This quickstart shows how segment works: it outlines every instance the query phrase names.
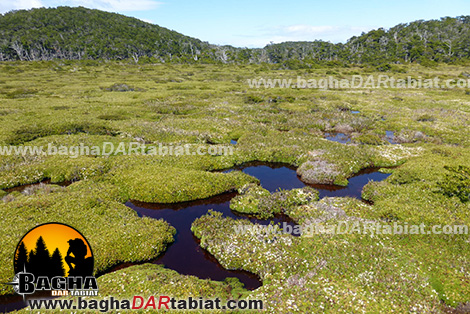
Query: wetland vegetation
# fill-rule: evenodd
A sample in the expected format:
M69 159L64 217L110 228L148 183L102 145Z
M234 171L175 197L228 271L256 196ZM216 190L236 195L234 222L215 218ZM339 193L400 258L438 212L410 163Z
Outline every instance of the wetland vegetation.
M191 231L205 249L226 269L248 271L260 277L263 286L250 292L236 280L215 281L177 273L160 265L140 264L108 273L113 266L123 263L140 263L160 257L174 240L176 231L166 220L142 217L125 205L127 201L175 204L209 198L227 192L240 192L229 204L233 210L266 218L280 212L304 227L317 221L329 226L343 220L380 222L385 224L470 225L469 178L470 156L468 131L470 115L470 99L466 89L332 89L328 90L289 88L250 89L246 80L259 77L284 78L325 78L333 72L338 79L360 74L376 76L383 73L370 65L291 70L270 64L138 64L126 61L85 60L81 61L56 60L35 62L0 62L0 146L80 145L99 146L106 142L129 145L133 142L173 145L233 146L233 155L175 156L124 154L105 156L0 155L0 227L0 282L9 282L13 276L12 255L19 240L27 231L38 224L54 221L68 224L80 230L93 248L101 296L129 297L138 294L263 299L268 313L345 312L446 313L450 311L464 311L470 301L470 250L469 235L442 234L438 235L323 234L312 237L264 234L236 234L234 225L254 223L242 217L226 217L215 209L191 222ZM300 179L313 187L275 191L241 169L241 165L254 161L287 164L296 169ZM384 181L367 183L362 192L362 198L318 196L315 185L345 187L352 176L367 168L381 169ZM461 64L441 64L431 67L415 64L393 66L393 76L460 78L469 68ZM50 183L21 191L7 189L44 180ZM344 133L350 141L341 143L326 139L327 134ZM0 285L0 295L13 294L9 286Z

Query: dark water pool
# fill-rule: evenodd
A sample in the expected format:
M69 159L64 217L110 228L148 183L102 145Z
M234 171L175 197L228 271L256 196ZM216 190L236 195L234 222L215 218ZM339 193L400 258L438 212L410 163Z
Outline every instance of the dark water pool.
M175 241L161 257L154 261L154 263L162 264L181 273L214 280L222 280L228 277L237 277L249 289L254 289L262 285L257 277L246 272L225 270L213 256L200 247L198 241L193 235L190 229L192 222L197 218L207 213L209 209L222 212L224 216L239 219L248 219L252 222L265 225L273 221L277 223L287 223L294 226L287 216L280 216L270 220L260 220L246 216L238 215L230 210L229 206L230 200L237 194L233 192L220 195L204 200L174 204L152 204L133 201L125 204L135 210L141 216L146 216L158 219L164 219L177 229ZM262 186L271 192L275 192L279 189L287 189L300 188L306 186L297 176L295 168L282 164L255 162L223 171L228 172L235 170L240 170L259 179ZM378 169L368 169L351 178L348 187L342 187L327 185L312 186L320 191L320 197L331 196L347 196L361 198L362 187L371 180L381 181L390 175L377 172Z
M224 170L225 173L237 170L242 171L260 180L261 186L271 192L275 192L279 189L291 189L303 187L307 185L301 181L297 175L295 167L286 164L278 163L255 162L251 162L243 165Z
M325 133L325 138L328 140L340 143L346 144L351 142L351 138L347 135L343 133Z
M182 204L170 205L151 204L138 202L129 202L125 204L134 209L141 216L146 216L158 219L163 219L176 228L177 232L174 243L170 245L164 254L159 258L153 261L153 263L162 264L185 275L195 275L201 278L221 281L228 277L237 277L249 288L254 289L260 286L260 281L256 276L247 272L239 271L232 271L224 269L213 256L199 246L199 243L190 230L192 222L197 218L207 213L209 209L221 212L226 216L236 218L242 218L230 211L229 206L230 199L234 197L237 193L226 193L206 200L190 202Z
M349 183L347 187L332 185L308 185L318 190L320 194L320 198L327 197L353 197L361 200L362 188L370 181L381 181L385 179L392 174L388 173L384 173L378 172L379 168L369 168L361 171L354 176L348 179Z
M5 313L17 310L19 310L26 307L27 306L23 300L22 296L18 295L6 295L4 296L0 296L0 313ZM32 295L27 298L30 299L52 299L57 297L52 297L50 296L50 292L43 292L39 291L41 292L36 292Z
M74 182L70 181L66 181L58 183L52 183L50 179L46 179L39 182L35 183L18 186L11 188L3 189L4 191L8 193L17 192L22 192L28 188L30 187L42 185L47 185L51 184L65 187Z
M0 313L6 313L12 311L21 309L27 306L25 304L23 301L22 297L19 295L7 295L5 296L0 296Z
M247 219L254 223L266 225L273 221L277 223L286 223L292 226L296 225L285 216L279 216L269 220L262 220L237 214L231 211L229 207L230 200L238 193L234 192L219 195L203 200L173 204L153 204L134 201L125 204L132 208L141 216L151 217L157 219L163 219L176 228L177 232L174 243L170 245L164 255L152 262L162 264L185 275L194 275L200 278L216 280L223 280L228 277L236 277L249 289L255 289L262 284L256 275L241 271L233 271L223 268L212 255L200 247L199 243L190 230L192 222L197 218L207 213L209 209L222 212L224 216L239 219ZM284 165L272 164L250 163L250 164L223 171L228 172L235 170L241 170L259 179L263 187L272 192L280 188L285 189L299 188L305 186L298 178L294 169Z
M398 144L398 143L395 138L395 132L393 131L386 131L386 137L385 137L387 141L391 144Z

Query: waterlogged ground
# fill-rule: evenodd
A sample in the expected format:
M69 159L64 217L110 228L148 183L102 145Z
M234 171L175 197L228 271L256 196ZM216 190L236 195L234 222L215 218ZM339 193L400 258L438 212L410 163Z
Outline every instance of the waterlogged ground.
M250 163L237 168L259 179L261 187L255 186L239 194L235 192L218 195L207 199L173 204L158 204L130 201L125 204L134 209L141 216L163 219L176 228L175 242L167 249L164 255L151 262L165 265L181 274L194 275L202 279L224 280L228 277L236 277L251 291L262 285L258 277L247 272L228 270L221 266L214 257L200 247L199 243L191 231L192 221L204 215L210 210L222 213L224 217L246 220L259 225L279 224L284 232L293 231L297 225L286 215L281 212L281 206L284 211L290 207L308 203L320 197L329 196L347 196L361 199L361 190L369 181L380 181L390 175L371 170L360 174L350 179L347 187L325 185L315 187L319 192L308 188L296 175L295 169L283 164ZM264 197L260 197L258 192L262 192ZM293 236L299 234L292 232ZM280 211L275 211L277 206ZM252 191L256 193L252 197ZM278 190L287 190L282 192Z
M233 155L203 156L192 155L172 156L134 155L100 156L37 156L27 153L21 156L0 156L0 236L0 282L9 282L13 276L12 255L19 240L27 231L38 224L53 221L69 224L81 231L93 247L100 287L100 296L130 297L136 294L233 298L262 298L269 313L354 313L359 312L464 313L470 304L470 241L468 235L412 235L348 234L304 236L235 233L235 225L246 222L211 212L191 222L191 231L201 244L224 268L251 272L261 278L262 286L253 291L245 290L236 280L212 281L178 273L157 265L142 264L107 273L114 265L147 261L159 257L174 240L175 230L167 221L142 217L124 204L130 200L149 203L176 203L207 198L227 192L240 191L241 195L231 206L239 211L265 217L280 212L304 227L320 223L328 227L343 221L438 225L470 225L468 194L470 158L468 130L470 114L470 91L466 89L352 89L330 90L262 88L250 89L247 78L318 78L384 74L368 68L327 68L304 70L280 70L264 65L139 65L85 61L78 62L0 63L0 145L12 145L101 146L105 143L188 144L192 147L233 147ZM305 193L265 190L257 187L256 174L222 170L253 161L286 163L295 168L301 180L315 187L334 184L346 187L350 178L364 169L389 167L390 176L381 182L367 184L361 194L369 203L350 198L305 198ZM418 66L404 66L386 74L398 78L410 77L460 79L469 71L466 66L450 65L429 68ZM49 179L50 184L15 190L8 189ZM12 290L3 284L0 295L12 294ZM69 186L52 185L71 181Z

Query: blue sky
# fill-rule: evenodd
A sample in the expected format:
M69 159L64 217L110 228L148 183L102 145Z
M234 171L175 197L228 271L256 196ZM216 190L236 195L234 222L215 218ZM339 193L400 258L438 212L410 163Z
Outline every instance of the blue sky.
M295 0L291 1L279 0L234 0L220 1L168 0L12 0L0 0L0 14L15 9L27 9L35 7L81 6L115 12L141 19L214 44L229 44L240 47L262 47L270 42L324 40L334 42L344 42L351 36L380 27L388 28L400 23L409 22L420 19L435 19L446 16L470 15L470 0L395 0L391 1L375 0L351 0L321 1Z

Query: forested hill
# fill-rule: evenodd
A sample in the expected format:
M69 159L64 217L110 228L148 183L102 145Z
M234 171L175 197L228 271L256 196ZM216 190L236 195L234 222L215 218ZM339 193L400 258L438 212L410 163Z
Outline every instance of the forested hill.
M346 44L335 44L320 41L308 42L287 42L279 44L270 45L264 48L267 52L270 60L274 62L284 62L288 60L301 60L305 62L312 62L316 60L324 60L328 61L337 60L347 63L377 63L389 62L393 63L400 62L415 62L430 61L447 62L470 58L470 16L462 16L455 18L446 17L439 20L419 21L398 25L388 30L382 28L350 38Z
M75 8L65 7L49 8L43 8L28 10L13 11L0 16L0 59L7 60L15 59L26 60L47 60L55 58L66 59L95 59L99 58L114 59L138 58L144 56L162 57L170 59L185 56L196 58L204 50L208 50L210 45L197 39L186 36L159 26L144 22L140 20L118 14L80 7Z
M261 49L236 48L229 46L216 46L140 20L118 14L83 8L58 7L15 11L0 15L0 61L17 60L86 59L130 59L135 61L170 62L247 62L258 63L263 62L279 64L289 68L306 67L329 62L339 63L372 64L418 62L450 62L463 59L470 59L470 16L448 17L439 20L419 21L399 25L387 30L381 28L351 38L344 44L334 44L322 41L300 42L287 42L279 44L271 44Z
M351 61L360 60L365 62L373 61L376 55L378 55L387 60L393 60L414 61L424 58L437 61L448 61L470 57L470 16L461 16L456 18L445 17L439 20L417 21L407 24L400 24L388 30L380 29L369 32L358 37L354 37L349 40L347 46L347 52L351 57Z

